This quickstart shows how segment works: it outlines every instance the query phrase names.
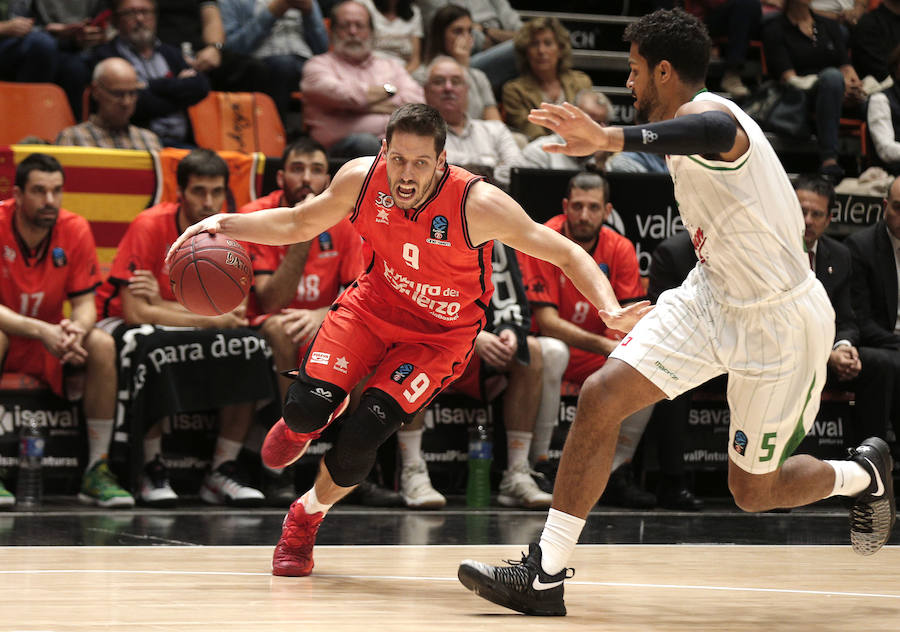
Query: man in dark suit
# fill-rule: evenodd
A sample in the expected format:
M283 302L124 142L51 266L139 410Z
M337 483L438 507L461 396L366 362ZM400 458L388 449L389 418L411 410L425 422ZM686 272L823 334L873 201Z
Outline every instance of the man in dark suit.
M828 388L855 391L856 403L851 427L847 431L847 445L854 445L871 436L884 436L891 409L896 380L900 373L898 369L899 353L886 350L861 333L858 320L866 310L864 302L857 296L868 282L860 276L855 254L851 265L851 253L848 247L824 234L830 222L835 190L829 181L819 176L801 176L793 183L805 218L804 240L812 268L828 294L836 315L835 340L828 362ZM896 270L892 257L890 268L894 291L894 318L896 321ZM858 238L878 227L877 225L848 239L851 251L859 242ZM870 247L863 246L866 256L874 250ZM880 234L886 237L883 225ZM893 337L900 342L900 336Z

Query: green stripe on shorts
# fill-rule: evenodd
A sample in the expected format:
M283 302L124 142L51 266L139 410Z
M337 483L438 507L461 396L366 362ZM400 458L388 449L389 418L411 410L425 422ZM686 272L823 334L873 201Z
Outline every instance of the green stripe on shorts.
M814 374L806 396L806 400L795 428L782 453L779 463L780 468L786 459L791 456L794 451L802 441L806 435L806 430L803 421L805 411L811 398L811 394L815 383L815 374Z

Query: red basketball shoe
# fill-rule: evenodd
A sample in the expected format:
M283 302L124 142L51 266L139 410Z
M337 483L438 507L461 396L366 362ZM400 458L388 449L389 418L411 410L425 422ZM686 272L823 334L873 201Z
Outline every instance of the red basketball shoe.
M286 467L301 458L312 441L318 438L331 423L344 412L349 404L349 394L333 413L323 427L310 433L301 433L295 432L288 428L283 418L278 420L267 433L261 451L261 457L264 464L269 468L278 469Z
M318 529L324 518L324 513L307 514L299 498L291 506L284 519L282 531L279 541L275 548L273 558L273 575L297 577L310 575L314 566L313 549Z

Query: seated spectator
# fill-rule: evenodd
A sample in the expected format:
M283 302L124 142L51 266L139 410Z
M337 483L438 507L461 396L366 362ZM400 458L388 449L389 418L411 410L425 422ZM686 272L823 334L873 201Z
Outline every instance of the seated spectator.
M842 30L848 39L851 27L855 26L866 12L868 7L868 0L811 0L810 5L811 10L817 14L836 21L842 24Z
M467 114L468 102L468 87L465 77L465 69L451 57L439 56L429 64L425 89L426 103L436 108L447 123L448 131L445 148L447 162L461 166L471 171L488 175L499 186L507 190L510 182L510 167L521 161L521 155L518 146L510 131L501 121L488 121L469 118Z
M85 377L83 404L88 436L88 458L80 489L79 500L104 507L132 507L134 498L119 485L108 466L107 453L112 438L116 403L115 344L109 334L95 327L97 316L93 292L100 282L94 239L87 220L61 207L65 173L57 160L45 154L28 155L17 167L12 198L0 202L0 222L4 228L0 233L4 252L2 279L0 283L0 361L4 372L21 372L39 379L60 396L64 395L64 367L83 370ZM0 485L0 505L13 503L15 499ZM71 307L71 317L63 317L63 303L68 300Z
M900 0L881 0L877 7L863 14L855 27L851 32L851 46L853 63L859 76L863 78L871 76L879 83L883 82L892 75L888 62L894 49L900 42Z
M123 375L130 375L132 387L128 403L134 424L148 427L144 440L144 467L139 500L146 505L168 506L177 502L162 456L162 418L173 413L219 409L219 433L211 465L200 491L201 499L211 504L260 505L264 495L246 483L237 459L253 417L256 402L273 397L270 352L264 340L247 329L246 305L216 317L196 315L176 302L164 260L168 247L188 226L223 209L229 176L226 163L211 150L197 149L185 156L177 166L179 203L161 203L142 212L131 222L119 245L109 277L96 295L104 320L101 324L119 340L128 340L131 354L120 353ZM164 362L152 360L165 348L191 349L190 354L172 354ZM149 359L142 370L137 367L144 357ZM231 353L240 346L240 354Z
M32 19L35 26L51 36L56 42L56 58L54 79L65 91L76 120L80 120L82 115L82 93L90 78L90 50L106 41L106 30L97 20L102 19L101 13L106 9L106 0L14 0L8 3L10 17L22 17ZM44 47L39 45L38 50Z
M207 75L212 90L238 92L264 92L272 95L273 82L268 66L259 59L232 50L226 39L226 34L217 2L206 0L155 0L158 7L158 36L161 41L179 49L185 62L196 71Z
M422 42L424 35L423 23L419 7L410 0L361 0L372 16L374 27L374 42L373 47L376 53L391 56L401 62L409 73L413 73L421 64Z
M707 25L711 38L725 37L725 71L719 86L736 100L749 96L750 91L744 84L741 77L741 72L746 61L750 40L757 36L762 15L761 0L685 0L684 5L687 11L695 15Z
M47 83L55 81L57 71L57 43L47 32L34 27L34 18L9 16L8 2L2 2L0 6L0 80L5 81Z
M870 155L870 160L893 175L900 175L900 44L891 51L888 61L888 67L894 84L886 90L870 95L866 109L868 130L874 150Z
M471 67L481 70L489 78L494 93L499 93L504 83L516 76L516 66L512 40L523 23L518 13L510 4L509 0L418 0L423 13L423 22L427 27L440 9L451 4L459 5L467 10L473 22L473 39Z
M270 69L272 84L270 92L283 119L288 111L292 92L299 89L303 65L311 56L327 52L329 44L328 37L320 7L316 0L220 0L219 4L229 50L262 60Z
M503 84L502 101L505 112L505 120L512 130L522 132L530 141L549 132L545 127L530 122L526 119L531 109L539 107L542 102L557 103L574 102L579 91L592 88L592 81L586 73L572 69L572 48L569 33L556 18L535 18L526 23L516 34L514 42L520 76Z
M900 391L900 321L898 309L898 289L897 259L900 254L900 179L895 178L889 188L884 204L884 216L877 223L853 234L845 242L852 256L852 274L851 295L853 309L859 329L859 349L872 348L871 353L881 361L880 369L889 375L880 377L885 380L875 396L883 398L884 409L890 415L895 435L900 436L900 418L896 396ZM882 428L859 428L860 433L870 431L876 436L885 436ZM866 357L862 355L863 369L866 370ZM871 420L876 427L882 419Z
M373 55L373 25L371 15L364 5L353 0L345 0L334 7L331 19L333 50L314 57L305 64L301 86L304 96L304 119L313 138L327 148L332 158L348 158L377 154L381 147L381 140L389 117L396 107L408 103L421 103L424 99L423 91L399 62Z
M571 283L562 283L565 277L556 266L528 257L523 257L523 266L528 298L540 335L556 338L569 345L570 358L563 380L579 385L605 363L607 357L618 344L621 334L608 329L590 303ZM609 202L608 183L598 174L582 172L569 181L567 194L562 203L563 213L549 220L544 224L583 247L607 275L618 300L622 304L642 299L646 293L640 281L638 261L633 244L612 229L603 225L613 208ZM625 419L620 430L612 474L602 502L630 507L654 507L657 497L636 486L630 462L653 408L649 407ZM560 393L558 384L555 389L557 401Z
M814 118L821 173L838 181L845 174L837 162L839 122L845 102L858 106L864 97L861 83L852 65L837 22L814 14L809 7L809 0L786 0L783 12L765 23L762 30L764 47L769 73L775 78L809 92Z
M850 252L845 245L824 234L831 221L831 210L834 205L834 186L828 181L819 177L800 176L793 184L805 219L804 241L812 269L824 287L835 311L836 325L835 341L828 362L828 387L855 391L855 403L852 414L852 424L845 426L845 438L847 446L853 446L871 436L883 436L890 417L892 401L889 391L895 391L895 381L900 375L900 353L861 345L860 329L856 323L851 295L852 276Z
M57 145L81 146L141 150L158 150L162 147L155 132L129 124L136 106L139 89L138 77L132 65L123 59L116 57L111 57L102 61L95 67L91 88L92 96L97 105L97 111L90 116L89 120L62 130L55 141Z
M670 400L665 399L656 403L649 423L656 426L660 481L656 492L658 506L667 509L686 511L700 511L704 504L688 487L684 468L685 435L687 431L692 401L692 390ZM688 230L682 230L665 239L654 249L648 276L648 299L655 305L663 291L680 286L698 262Z
M431 22L425 42L424 62L413 75L419 83L425 84L427 66L439 55L446 55L454 58L466 71L466 79L469 90L469 104L467 112L470 119L501 120L500 114L491 84L484 72L470 65L473 42L473 23L469 10L451 3L438 10Z
M157 134L162 144L168 146L185 146L192 139L186 108L205 98L210 89L208 79L189 66L183 58L179 49L159 41L156 34L156 9L155 0L114 0L112 4L114 25L118 32L117 38L95 50L97 59L121 57L130 62L134 68L143 87L139 91L132 123L150 129Z
M364 268L361 239L347 219L312 241L282 246L248 244L255 278L248 313L252 325L258 326L269 343L279 375L279 389L282 402L293 379L283 373L296 368L329 309L344 287L348 287ZM322 146L308 138L302 138L287 146L283 154L282 167L276 174L279 189L242 207L240 212L252 212L262 209L296 205L310 196L320 195L330 183L327 154ZM265 497L290 504L297 496L290 476L283 476L283 472L266 468L278 481L270 481L273 488Z
M530 317L515 250L495 241L492 259L492 272L495 289L488 311L487 326L475 338L475 352L463 374L451 387L478 400L485 400L485 379L504 373L509 380L503 395L503 418L507 441L507 463L499 487L498 503L504 506L543 509L551 506L552 494L540 489L528 462L535 421L540 403L542 372L541 347L536 337L529 336ZM401 461L400 492L408 507L416 509L431 509L443 507L447 499L433 488L421 450L421 441L424 430L424 409L407 425L397 432Z

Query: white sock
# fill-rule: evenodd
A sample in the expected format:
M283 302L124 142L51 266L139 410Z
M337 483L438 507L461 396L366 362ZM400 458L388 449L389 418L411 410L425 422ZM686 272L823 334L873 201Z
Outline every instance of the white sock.
M634 413L623 420L620 427L611 471L615 471L621 465L632 460L644 431L652 413L654 406L652 405Z
M154 460L157 456L161 455L161 447L162 435L152 438L144 437L144 460L145 464Z
M211 468L214 471L223 463L237 459L243 444L220 436L217 441L213 457Z
M835 471L835 480L834 487L829 497L834 496L847 496L851 497L859 495L863 491L871 484L871 476L862 466L853 461L842 460L838 461L826 460L824 462L830 465Z
M542 569L550 575L555 575L563 569L571 556L586 521L578 517L550 508L539 543L542 553Z
M332 506L332 504L322 504L318 499L315 490L315 485L299 499L307 514L322 513L326 513Z
M401 461L403 467L414 465L424 461L421 452L421 442L424 431L424 428L416 430L406 430L397 432L398 443L400 451Z
M507 469L512 471L518 464L528 468L528 458L533 434L531 432L517 431L507 431Z
M108 450L112 436L114 423L114 419L102 419L86 418L89 451L87 464L85 471L89 470L97 461L107 458Z

